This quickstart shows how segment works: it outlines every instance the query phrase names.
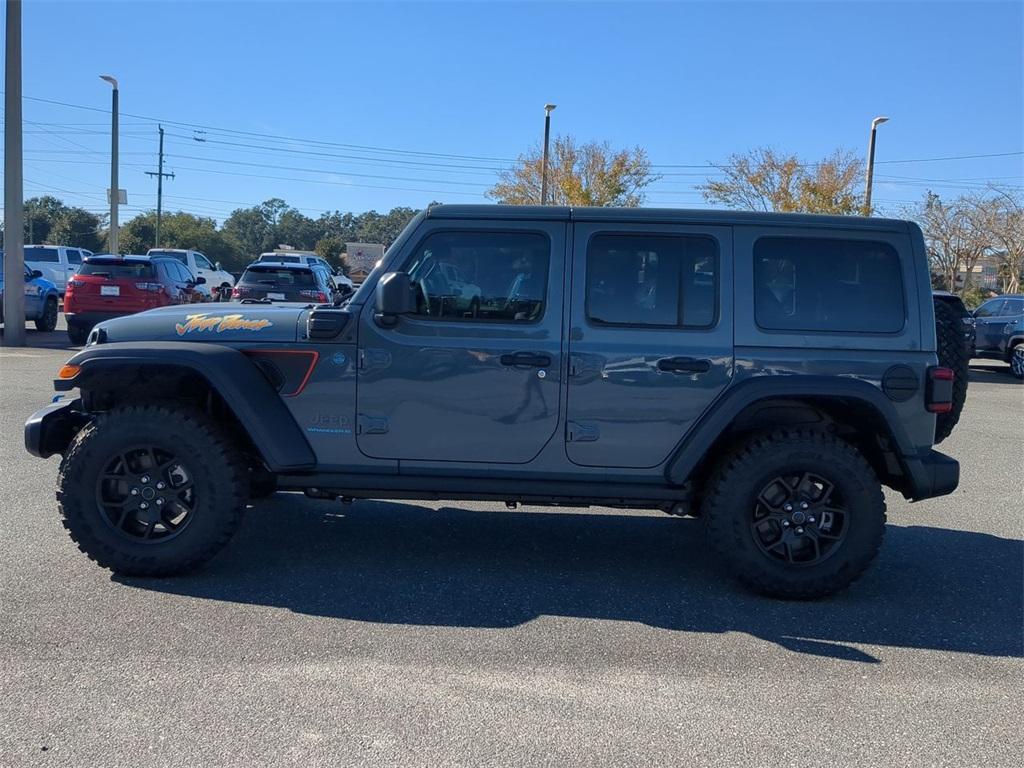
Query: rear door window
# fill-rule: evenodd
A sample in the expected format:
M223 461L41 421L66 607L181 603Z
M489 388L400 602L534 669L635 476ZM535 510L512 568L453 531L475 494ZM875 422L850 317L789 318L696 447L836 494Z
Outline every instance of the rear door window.
M896 333L904 327L906 314L901 266L898 252L888 243L865 240L799 237L761 237L754 245L754 301L756 322L761 328L778 331Z
M999 312L999 316L1014 316L1024 313L1024 299L1019 299L1014 298L1010 299L1007 299Z
M66 254L68 263L72 265L80 265L82 262L82 256L81 252L77 249L67 249Z
M59 263L59 252L57 248L37 247L24 248L24 261L31 262Z
M587 319L596 325L707 328L714 324L717 311L718 251L715 239L699 236L624 234L600 234L590 240L587 251Z

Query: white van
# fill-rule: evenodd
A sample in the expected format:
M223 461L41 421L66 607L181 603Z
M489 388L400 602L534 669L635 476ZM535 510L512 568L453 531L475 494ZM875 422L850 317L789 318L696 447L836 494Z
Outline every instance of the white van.
M154 248L147 251L147 257L162 256L174 258L187 266L194 275L205 278L205 284L197 286L196 292L204 294L204 300L227 300L230 295L230 290L234 285L234 277L228 272L222 269L219 263L213 264L201 253L195 250L181 249Z
M57 288L60 295L64 295L68 280L76 273L82 262L82 258L94 255L91 251L75 247L52 245L24 245L24 261L30 270L37 270L41 272L43 278L53 283Z

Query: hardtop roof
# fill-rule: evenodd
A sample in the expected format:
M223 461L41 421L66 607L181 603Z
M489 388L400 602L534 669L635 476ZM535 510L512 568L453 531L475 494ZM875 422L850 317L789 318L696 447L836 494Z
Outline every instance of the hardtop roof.
M707 209L638 208L498 205L475 204L446 204L432 206L425 211L427 218L531 220L633 223L665 223L731 225L735 224L880 230L905 232L910 224L900 219L796 213L784 213Z

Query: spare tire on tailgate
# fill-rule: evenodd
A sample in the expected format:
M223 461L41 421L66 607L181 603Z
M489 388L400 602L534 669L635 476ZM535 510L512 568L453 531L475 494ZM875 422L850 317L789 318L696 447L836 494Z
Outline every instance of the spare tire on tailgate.
M967 396L969 366L970 354L964 332L964 313L957 305L963 306L959 301L950 301L937 295L934 299L934 310L936 326L937 354L940 366L947 367L953 370L955 375L953 389L953 406L950 412L937 414L935 441L939 443L949 436L958 422Z

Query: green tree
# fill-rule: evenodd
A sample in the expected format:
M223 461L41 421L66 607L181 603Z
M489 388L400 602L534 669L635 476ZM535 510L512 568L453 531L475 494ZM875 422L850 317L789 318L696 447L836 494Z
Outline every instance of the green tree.
M613 150L608 142L579 144L570 136L556 138L550 152L548 170L549 202L556 205L637 207L644 201L644 189L661 177L651 173L651 165L643 148ZM539 146L520 156L514 167L499 173L499 180L487 193L488 197L500 203L519 205L540 204L542 181L543 153Z
M255 258L263 250L263 246L270 233L270 225L258 207L243 209L238 209L232 212L224 222L222 229L223 233L233 241L240 253L244 254L251 258Z
M51 232L56 221L66 209L65 204L57 198L49 195L39 196L24 201L25 244L37 244L48 243L61 244L52 239Z
M817 163L803 164L796 155L782 155L769 148L758 148L746 154L731 155L728 165L716 166L724 178L708 180L698 187L707 201L731 208L767 211L823 213L849 215L863 212L863 198L858 188L863 175L863 162L851 152L839 150Z
M49 235L52 242L70 245L86 249L95 252L103 249L105 238L100 232L100 217L81 208L71 207L63 210L54 221Z
M220 261L225 269L238 271L251 260L239 250L236 242L223 231L218 230L214 219L183 212L163 214L161 225L161 247L193 249L200 251L212 261ZM133 218L124 225L120 232L121 250L126 253L144 253L152 247L155 234L155 211L149 211Z

